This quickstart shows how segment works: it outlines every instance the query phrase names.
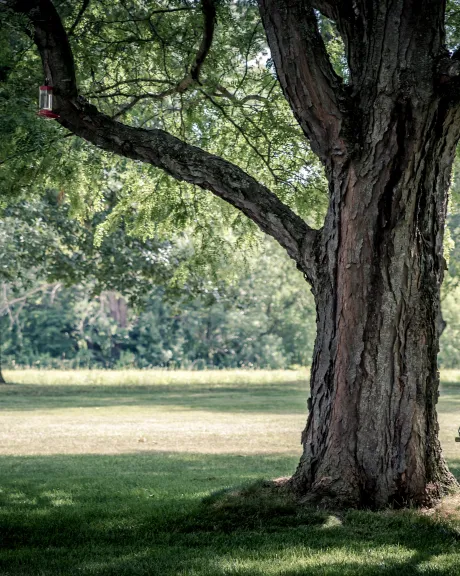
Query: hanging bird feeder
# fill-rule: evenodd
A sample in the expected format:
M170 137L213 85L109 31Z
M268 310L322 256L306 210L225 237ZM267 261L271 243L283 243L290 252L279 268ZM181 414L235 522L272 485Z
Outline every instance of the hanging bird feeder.
M52 86L47 85L39 86L39 108L38 115L42 117L50 119L54 119L59 118L59 115L53 112L53 90Z
M459 436L455 437L455 442L460 442L460 429L459 427L458 432Z

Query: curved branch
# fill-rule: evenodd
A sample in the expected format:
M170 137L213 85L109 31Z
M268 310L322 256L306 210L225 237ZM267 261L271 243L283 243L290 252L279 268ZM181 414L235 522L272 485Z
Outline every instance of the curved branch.
M343 133L344 124L347 120L348 103L342 86L342 82L333 69L319 31L312 4L309 0L259 0L260 11L282 89L301 127L311 143L312 148L326 166L330 166L333 156L346 156L346 145Z
M450 56L447 55L440 59L438 66L438 71L440 84L445 84L453 80L457 80L460 76L460 50L457 50Z
M88 7L90 0L83 0L82 6L81 7L74 22L68 32L69 37L73 35L82 18L83 17L85 12Z
M72 52L64 28L51 0L6 0L9 7L28 16L34 28L34 38L42 59L45 75L51 80L56 96L56 111L60 116L58 122L73 133L103 149L162 169L175 178L208 190L240 210L268 234L274 237L297 263L312 284L316 277L314 245L319 233L311 228L273 193L237 166L228 161L186 143L162 130L147 130L128 126L116 121L99 111L78 94L76 84Z
M213 39L216 16L216 10L214 0L202 0L202 9L204 17L204 28L202 41L196 56L194 64L192 65L190 74L193 80L198 82L201 67L211 47Z
M119 118L135 106L141 99L150 98L158 100L174 94L181 94L187 91L190 87L196 83L201 84L199 80L199 75L203 64L210 50L213 40L216 15L215 0L202 0L201 4L204 20L203 36L198 50L193 63L190 68L190 71L178 82L170 88L162 91L156 94L134 95L130 102L123 106L113 117L113 119ZM124 81L125 84L130 82Z

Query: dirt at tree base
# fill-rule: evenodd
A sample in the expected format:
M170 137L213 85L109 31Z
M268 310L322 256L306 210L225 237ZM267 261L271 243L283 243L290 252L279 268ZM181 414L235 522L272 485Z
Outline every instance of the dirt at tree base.
M335 512L350 509L373 510L377 511L387 509L399 510L404 509L434 509L442 505L445 498L449 498L454 494L460 495L460 484L448 470L445 477L440 481L427 483L423 494L414 496L407 495L403 486L400 493L394 495L386 505L378 506L372 505L371 500L362 493L357 497L353 497L347 489L350 485L345 483L345 489L340 490L340 484L335 486L331 477L320 478L311 489L306 491L300 487L296 477L273 479L272 484L273 490L291 494L300 505L311 506L321 510Z

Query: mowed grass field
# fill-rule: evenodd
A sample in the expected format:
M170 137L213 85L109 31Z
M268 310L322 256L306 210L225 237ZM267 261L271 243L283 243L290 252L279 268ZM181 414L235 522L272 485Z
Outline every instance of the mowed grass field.
M307 379L306 371L242 371L174 372L157 370L112 372L94 371L17 371L4 373L10 384L0 388L0 575L59 575L264 576L419 575L460 576L460 498L454 495L435 511L352 511L333 514L305 507L274 497L261 481L292 474L300 456L300 433L306 421ZM460 371L443 372L439 412L442 444L452 471L460 478L460 444L454 441L460 422Z

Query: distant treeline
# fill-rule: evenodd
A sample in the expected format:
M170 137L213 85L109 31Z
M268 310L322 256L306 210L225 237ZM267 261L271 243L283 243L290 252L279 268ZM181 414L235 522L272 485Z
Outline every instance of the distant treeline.
M313 305L306 286L303 294L285 294L264 283L259 285L257 291L245 294L243 282L235 291L240 293L242 300L235 294L228 294L223 297L189 299L174 303L164 298L160 288L153 289L140 313L130 309L125 299L115 292L105 292L90 300L83 286L64 288L57 285L46 285L24 301L20 311L11 323L7 315L2 316L3 352L3 365L66 368L92 367L119 368L130 367L145 368L155 366L202 369L208 367L222 368L237 367L285 368L296 365L310 364L315 332L315 315Z
M3 367L23 366L65 368L93 367L98 368L152 367L189 368L285 368L310 365L316 330L316 316L313 297L302 275L280 247L266 238L255 250L245 250L245 260L232 249L235 243L222 243L218 252L209 252L206 242L198 246L185 236L176 236L173 243L130 236L122 225L96 243L95 236L104 213L84 222L72 218L68 205L60 203L59 197L51 191L47 196L14 204L4 211L0 220L0 350ZM454 213L449 220L449 236L446 246L449 270L443 289L443 313L446 326L441 340L440 367L460 368L460 215ZM107 214L112 208L108 198Z
M311 360L315 334L315 315L312 298L305 286L275 286L249 276L231 293L223 296L201 297L174 302L164 296L160 288L153 289L141 312L131 309L124 298L115 292L105 292L91 299L83 286L64 288L58 285L46 285L22 302L20 311L16 310L13 323L6 314L1 319L3 364L8 367L21 366L64 368L94 367L115 368L160 366L174 368L233 368L237 367L286 368L300 365L308 366ZM441 341L440 368L456 368L460 366L460 314L458 289L444 299L444 314L447 324Z
M44 197L11 204L3 213L0 223L0 349L3 366L82 367L132 367L144 368L153 366L193 368L218 367L253 367L282 368L310 363L316 329L314 303L309 287L293 263L276 243L265 239L257 248L241 251L235 258L236 242L228 231L229 240L219 243L219 250L210 251L210 244L194 236L194 241L185 235L176 235L171 242L149 239L141 240L127 233L124 224L95 241L98 228L113 208L110 193L106 200L107 211L84 221L72 218L69 204L62 203L59 194L50 191Z

